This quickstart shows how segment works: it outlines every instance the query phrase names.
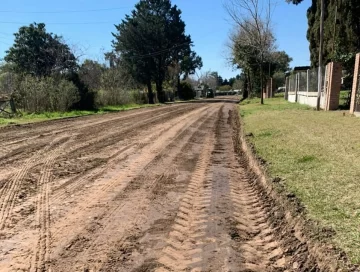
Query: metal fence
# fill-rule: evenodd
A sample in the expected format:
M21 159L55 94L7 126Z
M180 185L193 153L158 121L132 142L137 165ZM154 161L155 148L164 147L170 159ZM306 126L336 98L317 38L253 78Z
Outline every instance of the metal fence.
M314 68L306 71L298 71L290 75L287 80L286 83L287 92L291 93L294 92L317 92L318 90L318 68ZM323 67L322 70L322 91L326 91L324 87L325 80L326 74L325 67Z

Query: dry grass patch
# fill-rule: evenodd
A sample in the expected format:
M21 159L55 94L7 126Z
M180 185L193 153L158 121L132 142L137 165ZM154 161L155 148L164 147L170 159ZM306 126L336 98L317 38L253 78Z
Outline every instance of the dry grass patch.
M335 244L345 251L354 263L360 263L360 118L355 118L341 111L329 112L317 112L303 105L289 103L280 98L265 100L266 105L260 105L257 100L250 100L240 105L240 113L245 124L245 131L249 136L249 141L254 144L257 154L267 161L268 172L273 177L277 176L281 177L286 188L297 195L305 206L310 218L318 221L324 226L333 228L336 233L333 239Z

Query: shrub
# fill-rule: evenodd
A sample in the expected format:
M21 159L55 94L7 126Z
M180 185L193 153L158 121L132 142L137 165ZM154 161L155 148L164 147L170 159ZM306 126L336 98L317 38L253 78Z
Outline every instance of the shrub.
M64 79L60 79L56 80L50 77L41 78L37 78L27 75L18 80L17 87L17 91L15 95L17 106L25 111L35 113L54 111L59 111L64 112L70 110L80 99L79 91L73 83Z
M195 98L195 94L194 90L191 85L190 83L183 81L180 83L179 90L179 95L180 99L186 100L190 100Z

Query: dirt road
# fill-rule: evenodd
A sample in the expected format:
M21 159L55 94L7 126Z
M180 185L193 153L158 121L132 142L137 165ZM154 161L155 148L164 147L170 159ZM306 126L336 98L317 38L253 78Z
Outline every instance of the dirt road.
M62 120L0 129L0 271L158 271L284 271L290 258L284 251L271 223L268 204L253 185L253 177L246 169L245 161L234 151L237 113L235 103L197 103L165 106L104 115Z

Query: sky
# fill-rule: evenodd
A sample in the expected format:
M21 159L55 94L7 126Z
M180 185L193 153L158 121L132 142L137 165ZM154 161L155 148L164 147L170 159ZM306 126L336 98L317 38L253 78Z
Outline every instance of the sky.
M39 0L14 0L10 1L2 1L0 12L0 60L5 56L5 52L13 43L13 35L21 26L28 25L33 22L42 22L46 24L47 31L60 35L84 58L93 59L104 62L103 53L111 50L111 42L113 38L111 32L115 32L114 24L119 24L124 17L131 12L138 0L124 0L120 1L110 0L63 0L59 1ZM182 11L182 18L186 24L186 33L191 35L194 45L193 49L203 58L203 67L195 76L199 76L206 71L216 71L224 78L229 78L238 75L240 70L235 70L226 60L228 55L226 47L229 34L233 26L223 6L224 0L172 0ZM298 6L288 4L283 0L274 0L273 23L278 49L285 51L293 60L290 67L310 65L309 44L306 38L307 24L306 12L311 4L311 0L305 0Z

